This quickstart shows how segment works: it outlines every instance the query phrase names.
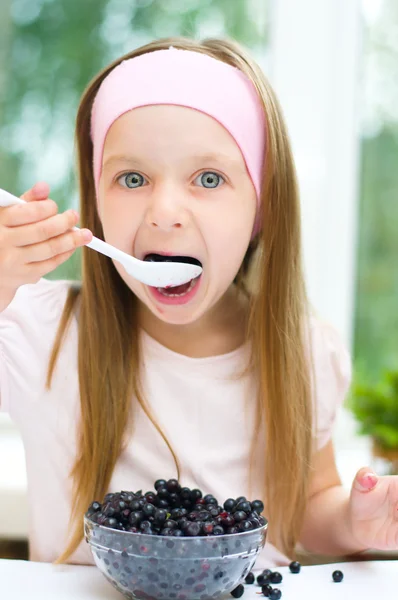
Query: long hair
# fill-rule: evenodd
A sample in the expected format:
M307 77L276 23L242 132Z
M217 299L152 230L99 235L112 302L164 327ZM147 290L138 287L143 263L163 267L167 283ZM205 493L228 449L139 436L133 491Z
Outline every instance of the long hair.
M104 78L123 60L171 46L204 53L238 68L248 76L256 88L266 116L266 150L262 181L262 229L249 247L235 282L248 294L250 310L246 335L251 344L251 368L258 382L256 429L253 433L251 467L254 468L254 456L262 442L263 469L262 478L263 492L269 524L268 539L286 554L293 556L302 526L308 493L312 450L312 408L310 366L306 349L307 305L301 259L300 209L295 169L283 115L273 91L259 67L236 42L211 38L200 42L184 38L174 37L154 41L118 59L96 76L84 92L77 114L76 131L82 226L88 228L98 237L104 236L98 215L92 166L93 149L90 134L90 114L94 98ZM67 561L82 541L82 518L89 504L107 493L114 467L128 437L132 420L131 397L135 397L164 439L173 455L178 477L179 469L177 457L151 412L140 386L140 354L137 316L137 299L119 275L110 259L84 248L81 287L71 287L50 359L47 382L50 386L60 348L72 316L78 309L79 319L78 363L81 411L76 459L71 474L73 485L73 500L71 514L71 535L58 563Z

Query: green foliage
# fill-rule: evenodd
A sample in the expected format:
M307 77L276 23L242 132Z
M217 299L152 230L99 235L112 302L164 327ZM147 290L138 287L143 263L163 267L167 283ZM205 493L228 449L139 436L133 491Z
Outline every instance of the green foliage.
M374 384L357 379L353 384L350 397L347 404L348 408L351 409L360 426L359 433L372 436L378 442L381 447L388 449L398 449L398 370L389 370L384 372L383 376L378 383Z
M360 365L375 381L380 371L385 368L394 369L398 362L398 312L397 308L398 288L398 185L396 162L398 154L398 127L391 124L386 126L374 137L362 140L361 190L359 238L355 322L355 340L354 351L356 367Z

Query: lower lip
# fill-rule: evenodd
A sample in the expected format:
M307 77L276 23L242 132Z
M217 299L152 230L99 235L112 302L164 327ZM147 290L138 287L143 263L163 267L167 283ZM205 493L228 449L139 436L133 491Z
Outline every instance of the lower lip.
M149 289L153 297L160 303L167 305L182 305L186 304L192 300L197 293L202 279L202 275L200 275L195 284L193 288L187 293L185 295L172 297L164 295L155 287L148 286Z

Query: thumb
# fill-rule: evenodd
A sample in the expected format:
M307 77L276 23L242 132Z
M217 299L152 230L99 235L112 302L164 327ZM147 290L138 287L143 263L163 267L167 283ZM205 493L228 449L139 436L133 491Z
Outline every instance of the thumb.
M22 195L21 198L28 202L35 201L44 200L48 198L50 191L49 185L45 182L37 182L33 187Z
M368 492L375 488L378 480L378 477L370 467L362 467L357 473L354 480L353 485L353 489L362 493Z

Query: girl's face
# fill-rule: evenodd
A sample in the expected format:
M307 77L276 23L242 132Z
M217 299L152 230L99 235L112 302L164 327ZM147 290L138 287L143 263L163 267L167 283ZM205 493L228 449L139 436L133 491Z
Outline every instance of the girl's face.
M180 288L161 290L147 286L129 276L117 261L114 265L125 282L144 305L158 318L167 323L180 325L192 323L202 316L219 301L230 287L240 267L250 241L256 213L256 194L240 151L231 135L214 119L198 111L180 106L158 105L137 108L123 115L112 124L105 141L101 176L99 186L99 211L106 241L141 260L151 254L192 257L200 261L204 271L198 279Z

